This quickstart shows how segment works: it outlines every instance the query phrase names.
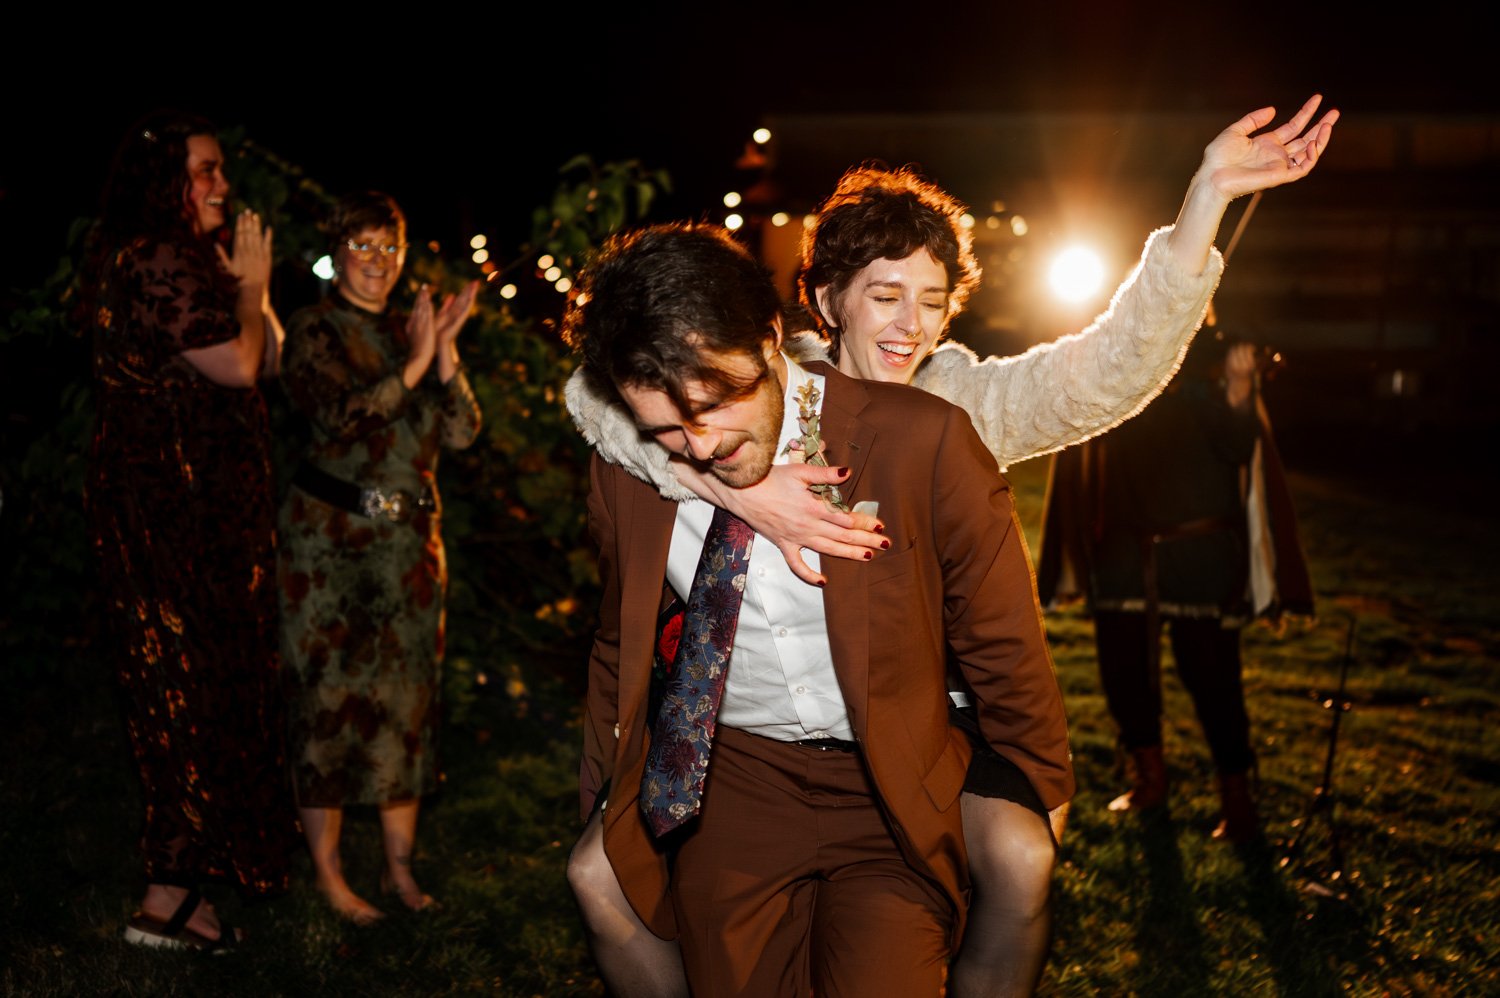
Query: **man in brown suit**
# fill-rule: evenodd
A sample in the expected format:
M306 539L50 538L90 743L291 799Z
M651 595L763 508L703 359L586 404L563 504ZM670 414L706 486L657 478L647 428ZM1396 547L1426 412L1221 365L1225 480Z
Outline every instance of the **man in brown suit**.
M585 817L602 822L604 849L633 908L658 936L679 936L690 983L698 994L936 994L961 933L968 884L957 801L971 753L966 737L948 725L947 652L976 694L985 739L1023 771L1050 810L1070 798L1073 786L1061 700L1047 653L1027 557L1006 484L961 409L906 386L851 380L823 363L800 367L782 353L779 302L763 271L721 229L660 226L612 243L587 274L567 329L591 376L618 393L642 429L735 489L758 483L798 433L797 407L815 391L827 463L849 469L840 486L847 502L878 501L889 549L870 562L829 560L824 593L795 579L770 543L759 544L741 581L744 597L699 816L658 839L647 825L638 798L651 737L646 715L663 578L685 599L709 516L702 503L675 504L596 456L588 510L605 588L589 677L581 801Z

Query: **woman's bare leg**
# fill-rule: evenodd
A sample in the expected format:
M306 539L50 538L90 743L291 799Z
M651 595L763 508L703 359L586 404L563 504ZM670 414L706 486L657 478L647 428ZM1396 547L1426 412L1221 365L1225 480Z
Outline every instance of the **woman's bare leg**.
M341 808L301 807L299 813L315 869L318 887L338 914L356 924L365 925L384 917L381 912L354 893L345 880L342 871L339 847L343 813Z
M618 998L687 998L689 992L677 941L661 939L646 928L630 906L603 849L601 813L594 812L569 857L567 874L584 923L586 937L608 993Z
M1051 940L1050 894L1056 847L1050 825L1027 807L1008 800L965 793L961 795L962 818L974 894L961 950L952 968L951 985L954 998L1008 998L1032 995L1041 974Z
M420 802L414 798L410 800L383 803L380 807L380 816L386 865L386 873L382 880L385 889L396 894L402 902L413 911L423 911L436 906L434 899L420 890L413 876L411 868L415 834Z

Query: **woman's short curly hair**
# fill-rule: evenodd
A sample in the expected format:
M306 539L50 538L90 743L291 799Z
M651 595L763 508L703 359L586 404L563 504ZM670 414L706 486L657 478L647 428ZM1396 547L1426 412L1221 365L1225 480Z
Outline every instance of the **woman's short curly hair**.
M841 316L824 314L817 300L816 289L827 286L831 291L830 304L835 310L856 274L877 259L901 260L924 248L945 268L950 282L947 319L958 315L980 279L981 271L973 252L971 235L960 219L966 209L956 199L912 170L867 165L847 170L830 196L819 207L813 224L804 230L798 286L800 300L830 344L831 358L838 359Z
M347 242L364 230L385 228L395 232L398 243L406 243L406 218L396 201L385 193L371 190L350 194L343 197L334 205L323 225L330 241L330 252L335 252Z

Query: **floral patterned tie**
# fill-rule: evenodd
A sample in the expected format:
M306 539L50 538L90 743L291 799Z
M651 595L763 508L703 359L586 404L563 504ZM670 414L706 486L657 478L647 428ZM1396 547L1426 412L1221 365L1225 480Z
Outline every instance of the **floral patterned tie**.
M689 596L676 653L652 733L652 741L641 780L640 803L647 822L658 837L677 827L699 813L706 771L738 620L754 534L748 524L725 510L717 509L707 533Z

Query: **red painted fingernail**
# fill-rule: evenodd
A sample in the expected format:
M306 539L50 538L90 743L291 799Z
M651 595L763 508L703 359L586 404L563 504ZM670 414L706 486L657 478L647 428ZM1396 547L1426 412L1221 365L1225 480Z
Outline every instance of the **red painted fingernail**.
M816 585L821 588L826 586L826 580L818 580Z
M850 469L847 467L842 467L837 469L838 473L841 477L849 474Z
M887 539L883 541L881 546L882 550L888 550L891 546L891 542Z
M873 551L866 550L864 553L864 560L870 560L873 556Z
M883 533L883 524L877 522L873 529L874 529L874 532Z

